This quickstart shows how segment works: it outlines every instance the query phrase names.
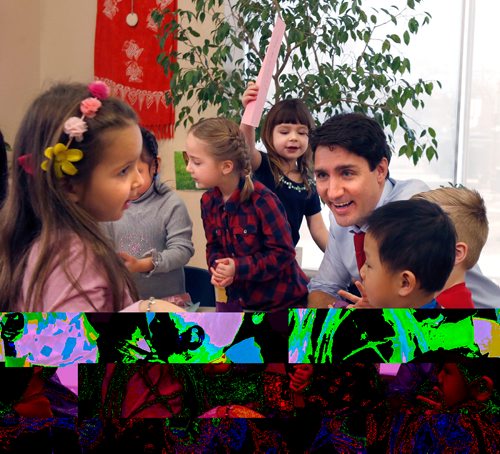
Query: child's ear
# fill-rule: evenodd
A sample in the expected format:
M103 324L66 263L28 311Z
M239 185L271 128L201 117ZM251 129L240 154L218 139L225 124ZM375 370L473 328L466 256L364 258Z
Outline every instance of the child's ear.
M483 376L470 384L471 390L472 395L474 399L480 402L485 402L490 398L493 393L494 386L493 382L491 378L487 376Z
M228 175L232 172L234 168L234 164L233 161L229 160L225 160L221 162L221 168L223 175Z
M82 199L84 191L83 189L83 185L72 182L69 178L64 178L61 182L63 189L66 193L69 200L77 204Z
M455 266L463 262L467 256L468 250L468 246L466 243L462 242L458 242L456 243L455 252L456 255L455 260Z
M414 273L408 270L405 270L399 273L398 292L399 296L405 297L411 294L415 290L417 283Z

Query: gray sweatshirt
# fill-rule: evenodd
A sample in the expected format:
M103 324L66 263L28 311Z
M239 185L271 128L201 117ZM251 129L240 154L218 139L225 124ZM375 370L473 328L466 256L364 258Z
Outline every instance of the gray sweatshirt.
M185 292L185 287L183 266L187 264L194 253L194 249L192 241L192 223L185 205L175 191L170 189L164 195L159 195L154 192L152 185L139 199L135 200L125 212L119 221L102 223L103 228L113 241L117 252L124 251L138 258L152 256L154 267L149 273L137 273L133 274L141 299L146 299L150 297L161 298Z

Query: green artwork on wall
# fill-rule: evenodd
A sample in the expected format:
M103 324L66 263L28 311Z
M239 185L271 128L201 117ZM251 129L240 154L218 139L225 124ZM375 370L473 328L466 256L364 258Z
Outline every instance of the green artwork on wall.
M176 185L176 190L197 190L194 182L190 175L186 170L186 165L183 158L182 151L175 151L174 154L175 169Z

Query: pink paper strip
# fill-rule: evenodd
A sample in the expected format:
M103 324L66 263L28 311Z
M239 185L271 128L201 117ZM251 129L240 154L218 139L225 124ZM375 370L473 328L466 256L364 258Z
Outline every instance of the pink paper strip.
M242 119L242 123L254 127L258 127L263 111L264 106L271 81L273 72L276 64L280 48L284 36L285 28L285 22L279 17L277 17L269 45L261 68L256 82L259 86L259 91L256 100L249 103L246 108Z

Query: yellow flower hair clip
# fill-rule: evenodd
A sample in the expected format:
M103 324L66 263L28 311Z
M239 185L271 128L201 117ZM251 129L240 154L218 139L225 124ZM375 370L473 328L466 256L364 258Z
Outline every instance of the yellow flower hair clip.
M79 149L74 148L70 149L65 145L61 143L57 143L55 146L46 148L44 154L47 159L42 162L41 166L44 171L48 171L49 162L54 159L54 171L57 178L63 178L64 174L72 176L78 173L78 169L71 163L80 161L83 157L83 152Z

